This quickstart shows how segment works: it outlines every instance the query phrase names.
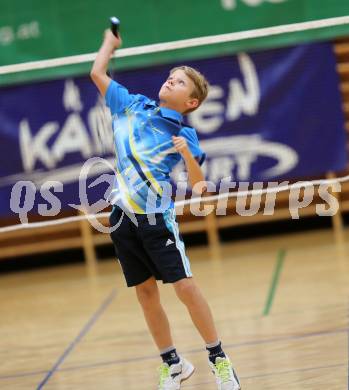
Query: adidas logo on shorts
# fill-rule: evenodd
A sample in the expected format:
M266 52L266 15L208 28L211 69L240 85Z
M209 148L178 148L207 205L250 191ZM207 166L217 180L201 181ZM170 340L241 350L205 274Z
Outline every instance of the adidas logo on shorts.
M168 246L174 243L171 239L168 239L165 246Z

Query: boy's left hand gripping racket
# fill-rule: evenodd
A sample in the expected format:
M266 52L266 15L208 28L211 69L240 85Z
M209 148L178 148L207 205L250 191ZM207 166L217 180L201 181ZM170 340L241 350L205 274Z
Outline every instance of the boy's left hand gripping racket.
M115 37L120 38L119 35L119 31L120 21L117 17L113 16L114 17L110 17L110 29ZM112 75L111 73L111 78L113 78Z

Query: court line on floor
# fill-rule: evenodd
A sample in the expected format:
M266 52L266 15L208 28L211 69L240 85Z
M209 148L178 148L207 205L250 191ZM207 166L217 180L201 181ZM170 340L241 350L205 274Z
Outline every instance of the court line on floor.
M102 303L92 316L90 318L79 333L63 353L57 360L53 366L46 374L43 380L38 384L37 389L38 390L42 389L47 382L58 369L60 366L75 347L87 333L112 302L116 295L116 289L113 289L112 291Z
M277 255L277 259L272 278L266 302L263 312L263 316L267 316L269 313L272 306L275 295L283 265L286 252L284 249L280 249Z
M239 343L225 344L224 349L230 349L247 346L265 344L271 344L277 342L281 342L297 340L314 337L328 336L338 334L348 333L349 331L347 328L327 331L314 332L283 337L271 338L273 339L255 340ZM56 368L56 372L63 372L94 368L104 366L137 362L159 359L159 355L148 355L150 356L137 357L133 358L99 362L62 368ZM20 377L32 376L42 374L43 371L37 371L35 372L21 373L10 375L0 376L0 380L9 379L14 379ZM202 348L195 349L182 351L183 354L192 354L201 353L205 350ZM47 370L43 372L47 373Z
M288 370L276 372L272 372L263 374L255 375L239 376L240 381L244 380L258 378L266 377L270 376L283 375L298 372L303 372L314 371L324 369L336 368L345 366L347 364L343 363L341 364L337 364L322 366L305 368L301 368L292 370ZM204 381L206 382L195 383L197 384L182 385L183 388L188 388L200 386L207 384L215 383L213 382L215 381Z

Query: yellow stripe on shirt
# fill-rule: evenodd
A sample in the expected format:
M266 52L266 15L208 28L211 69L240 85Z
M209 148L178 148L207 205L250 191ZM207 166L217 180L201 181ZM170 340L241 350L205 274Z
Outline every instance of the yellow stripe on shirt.
M141 159L137 152L135 145L135 141L134 136L132 129L132 125L131 121L132 119L128 112L126 112L128 120L129 132L129 139L131 151L134 157L139 164L142 170L142 171L149 181L153 187L159 195L162 195L163 191L161 187L149 170L147 166Z

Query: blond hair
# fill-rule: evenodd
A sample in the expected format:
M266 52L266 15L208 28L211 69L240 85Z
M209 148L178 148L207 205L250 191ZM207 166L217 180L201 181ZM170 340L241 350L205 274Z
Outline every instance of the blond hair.
M178 70L183 70L187 77L188 77L192 80L194 84L194 88L190 96L192 98L196 98L199 102L198 106L185 112L185 113L189 113L197 109L206 98L208 94L209 84L204 75L197 70L189 66L184 65L180 66L170 69L170 75Z

